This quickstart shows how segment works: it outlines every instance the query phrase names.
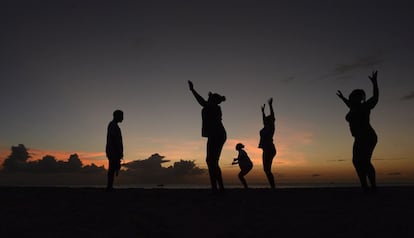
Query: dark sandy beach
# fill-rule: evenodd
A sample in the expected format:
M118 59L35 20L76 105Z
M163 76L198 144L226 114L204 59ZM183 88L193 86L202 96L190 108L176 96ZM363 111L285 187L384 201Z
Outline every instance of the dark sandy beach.
M411 236L414 231L412 220L414 216L414 187L390 187L380 188L376 194L363 194L359 188L289 188L272 191L265 189L252 189L247 191L236 189L229 189L223 196L212 195L208 189L120 189L109 193L100 188L30 188L0 187L1 206L0 237L404 237Z

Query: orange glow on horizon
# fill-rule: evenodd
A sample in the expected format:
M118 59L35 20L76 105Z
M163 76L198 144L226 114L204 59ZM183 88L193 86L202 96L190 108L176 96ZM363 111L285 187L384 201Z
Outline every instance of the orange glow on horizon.
M276 141L277 154L273 162L272 170L275 176L276 181L283 184L296 183L333 183L359 183L352 163L351 158L327 160L321 159L317 161L302 151L291 149L300 143L285 140L280 142ZM220 159L220 165L222 169L224 178L226 183L238 185L239 181L237 175L240 170L237 165L231 165L232 159L237 157L237 152L234 147L239 142L244 143L246 151L252 160L254 165L253 169L246 177L248 183L255 184L268 184L262 166L262 150L258 148L256 139L239 139L229 138L224 146L222 155ZM128 158L125 162L129 162L133 160L143 160L149 158L153 153L157 153L172 161L161 165L166 168L181 159L188 160L195 160L196 164L199 168L208 169L205 160L205 139L201 139L188 142L184 142L179 145L170 145L162 147L156 151L148 147L146 152L141 150L134 157L130 154L134 152L127 152ZM414 171L412 168L412 160L408 158L396 159L382 159L378 158L374 155L372 162L377 171L378 183L391 182L412 183L414 178ZM73 152L54 150L45 150L34 148L27 148L31 156L30 161L39 160L45 156L50 155L61 161L67 161L71 154L77 153L84 166L93 164L107 168L107 160L104 152ZM10 150L2 149L0 152L0 166L4 161L10 154ZM301 142L303 144L311 143L309 137ZM302 138L298 135L291 138Z

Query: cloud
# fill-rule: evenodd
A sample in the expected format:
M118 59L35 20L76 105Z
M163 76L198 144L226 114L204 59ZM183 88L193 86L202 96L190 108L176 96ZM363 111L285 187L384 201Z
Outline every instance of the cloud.
M384 61L383 60L379 55L369 55L371 56L367 56L358 58L353 62L345 64L340 64L335 67L333 71L333 74L338 75L343 75L345 74L354 72L355 70L366 69L371 69L371 68L380 64Z
M136 160L122 164L122 169L118 178L121 184L138 184L157 185L186 184L192 184L196 183L203 184L207 182L207 170L198 167L194 160L182 160L174 162L173 164L167 167L161 166L171 161L164 159L166 157L156 153L143 160Z
M82 162L79 157L76 153L70 155L67 161L57 160L54 156L50 155L44 155L41 159L33 160L28 160L32 157L32 153L29 153L29 151L22 143L17 146L11 146L11 154L4 160L3 165L2 172L11 173L19 173L23 172L28 173L81 173L85 172L90 173L96 172L97 173L101 173L105 171L103 166L99 167L93 164L88 166L84 167Z
M0 177L4 178L1 182L7 181L8 185L12 184L23 185L34 185L39 186L48 185L91 185L104 184L106 181L106 170L104 166L98 166L93 163L85 166L78 154L74 153L69 155L67 160L59 160L53 155L45 155L39 159L32 159L33 153L22 144L19 145L11 147L12 152L4 159L0 173ZM178 183L182 184L191 183L204 183L207 181L206 170L198 167L194 160L182 160L176 161L169 166L163 167L162 165L170 162L170 160L165 160L165 156L155 153L148 158L143 160L136 160L123 164L122 170L117 180L121 184L157 184ZM35 154L39 158L39 151L37 150ZM87 154L92 156L94 154Z
M406 160L409 158L405 157L397 157L391 158L393 157L389 158L383 158L373 157L372 160L380 161L393 160L391 161L400 160Z
M390 176L400 176L403 174L400 172L391 172L386 175Z
M79 184L84 185L95 184L104 184L106 181L106 170L103 166L99 166L93 164L84 165L77 153L70 154L68 160L58 160L54 155L45 155L39 159L33 159L31 151L22 144L11 147L12 151L8 157L4 159L3 166L0 171L0 176L9 184L40 185L72 185ZM196 165L194 160L180 160L167 167L161 166L171 161L164 159L166 157L155 153L148 158L143 160L136 160L123 164L123 169L116 181L122 184L157 184L178 183L182 184L191 183L204 183L207 181L206 170L200 168ZM36 157L39 157L39 151L36 151Z
M75 153L79 155L79 156L85 164L89 164L94 163L101 166L105 164L107 159L104 151L98 152L84 152L86 151L75 152L52 150L48 150L33 148L27 148L30 152L30 157L29 161L34 161L42 159L44 155L52 155L58 159L64 159L69 158L71 154Z
M414 98L414 91L413 91L408 94L400 98L400 100L404 101L413 100Z
M154 153L153 147L145 146L146 144L153 145L157 145L156 149L159 154L163 154L168 155L168 159L172 161L165 164L172 164L172 162L177 161L181 159L187 160L191 160L198 155L197 159L198 158L205 158L205 142L202 138L193 140L182 140L176 139L175 143L171 143L171 138L145 138L145 142L142 142L143 146L136 151L136 152L132 154L128 154L127 160L131 160L128 158L132 157L132 159L145 157L150 154Z
M377 52L370 55L360 57L356 58L353 62L343 63L337 64L330 72L326 74L321 76L319 79L331 78L341 79L342 80L352 78L351 74L359 70L372 70L384 62L384 60L381 53Z
M158 153L154 153L149 158L142 160L136 160L126 163L122 164L125 170L124 173L127 175L139 176L143 177L156 179L161 177L163 180L170 181L175 179L179 176L185 176L200 175L205 173L207 171L205 169L201 169L195 164L194 160L181 160L176 162L171 166L167 167L163 167L162 164L170 162L170 160L164 160L165 156L159 155Z
M296 79L294 76L290 76L286 78L281 80L281 82L286 84L290 83Z
M334 160L326 160L329 162L344 162L348 160L343 159L336 159Z
M161 164L164 163L171 162L168 160L164 160L165 156L162 156L157 153L152 155L147 159L143 160L136 160L126 163L122 165L129 171L134 171L142 169L149 170L156 170L161 169L163 168Z

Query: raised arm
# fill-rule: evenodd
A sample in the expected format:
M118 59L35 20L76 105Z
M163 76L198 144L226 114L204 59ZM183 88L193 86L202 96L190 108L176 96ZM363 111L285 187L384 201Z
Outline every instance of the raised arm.
M194 88L193 83L190 81L188 81L190 91L192 92L197 101L202 107L206 106L207 102L203 97L198 94Z
M266 115L265 117L265 111L264 113L265 109L265 105L264 103L261 107L262 117L263 124L265 124L265 119Z
M350 103L348 99L344 97L341 91L339 89L337 92L337 96L341 99L342 99L345 104L349 107L350 107Z
M275 116L272 104L273 102L273 98L270 98L268 101L268 102L270 109L270 115L273 117L271 118L275 118Z
M377 80L377 71L374 71L371 76L368 76L371 81L373 85L373 96L367 100L367 104L371 109L375 107L378 102L379 98L379 90Z

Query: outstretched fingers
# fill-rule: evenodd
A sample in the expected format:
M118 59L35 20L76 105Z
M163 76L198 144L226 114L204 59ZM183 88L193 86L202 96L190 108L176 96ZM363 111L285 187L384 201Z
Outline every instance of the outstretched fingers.
M368 76L371 81L376 81L377 79L377 70L376 70L372 72L372 75Z

